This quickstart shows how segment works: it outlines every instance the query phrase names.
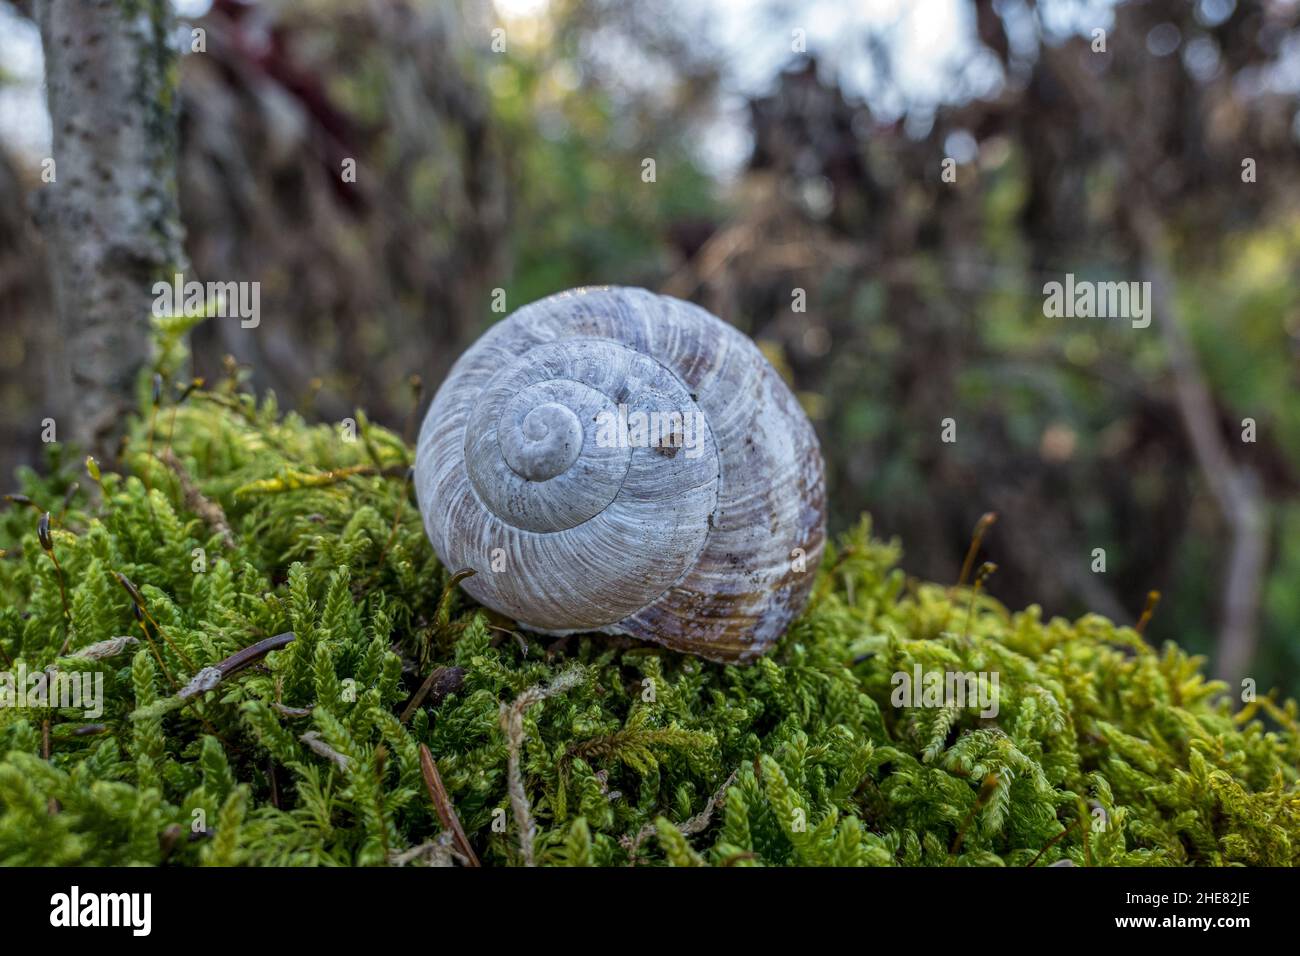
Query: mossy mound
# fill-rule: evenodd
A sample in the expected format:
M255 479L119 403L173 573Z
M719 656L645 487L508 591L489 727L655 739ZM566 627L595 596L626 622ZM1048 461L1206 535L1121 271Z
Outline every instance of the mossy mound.
M1012 614L986 594L911 581L897 567L898 547L870 539L866 523L827 554L809 608L771 655L748 667L727 667L608 637L549 639L518 632L468 603L430 552L406 475L412 451L400 438L359 418L356 432L306 424L242 393L234 380L163 403L131 432L126 477L60 468L48 479L23 476L25 495L0 517L0 668L104 673L102 716L86 717L82 708L0 708L0 862L7 864L419 864L475 857L487 864L929 865L1292 864L1300 860L1299 742L1295 704L1262 699L1234 717L1224 691L1176 646L1152 650L1135 631L1100 618L1043 621L1036 607ZM892 675L922 670L998 674L998 714L982 718L979 706L894 707ZM295 640L238 668L226 660L242 648L291 631ZM37 533L40 511L53 512L49 534ZM65 497L72 479L95 492Z

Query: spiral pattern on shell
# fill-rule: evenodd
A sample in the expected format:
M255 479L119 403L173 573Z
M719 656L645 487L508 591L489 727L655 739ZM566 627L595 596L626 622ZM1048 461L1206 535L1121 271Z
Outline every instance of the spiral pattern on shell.
M814 431L789 390L749 338L695 305L633 288L589 288L560 293L522 308L487 332L456 363L428 410L417 445L416 486L426 530L444 567L478 571L461 585L474 599L536 631L553 634L593 631L627 634L716 660L744 660L762 653L780 635L805 602L824 546L824 471Z

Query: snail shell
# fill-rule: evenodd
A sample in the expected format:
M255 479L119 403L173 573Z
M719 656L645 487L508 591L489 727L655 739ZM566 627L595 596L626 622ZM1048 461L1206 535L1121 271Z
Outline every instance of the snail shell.
M474 599L538 632L554 634L594 631L629 635L718 661L746 660L761 654L780 636L805 602L825 544L823 465L814 431L795 398L749 338L697 306L640 289L609 287L570 290L523 307L485 333L455 364L426 415L417 446L416 488L427 533L445 568L476 570L462 585Z

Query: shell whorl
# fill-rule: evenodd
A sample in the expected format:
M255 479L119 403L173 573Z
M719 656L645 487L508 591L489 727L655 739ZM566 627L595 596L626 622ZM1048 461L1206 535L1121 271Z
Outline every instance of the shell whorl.
M476 600L542 633L601 631L628 634L716 660L741 660L762 653L786 627L807 596L824 543L824 479L815 434L794 398L749 338L697 306L637 289L593 288L562 293L524 307L488 331L457 361L426 415L417 448L416 485L427 532L444 567L478 571L462 585Z

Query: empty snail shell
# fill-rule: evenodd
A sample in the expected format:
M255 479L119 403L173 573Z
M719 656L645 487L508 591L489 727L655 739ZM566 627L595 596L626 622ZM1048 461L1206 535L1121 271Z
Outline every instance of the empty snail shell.
M416 488L427 533L445 568L477 570L462 586L474 599L538 632L554 634L594 631L628 635L719 661L740 661L760 655L778 638L805 603L825 542L823 465L814 431L791 392L747 336L695 305L638 289L610 287L570 290L525 306L486 332L455 364L426 415L417 448Z

